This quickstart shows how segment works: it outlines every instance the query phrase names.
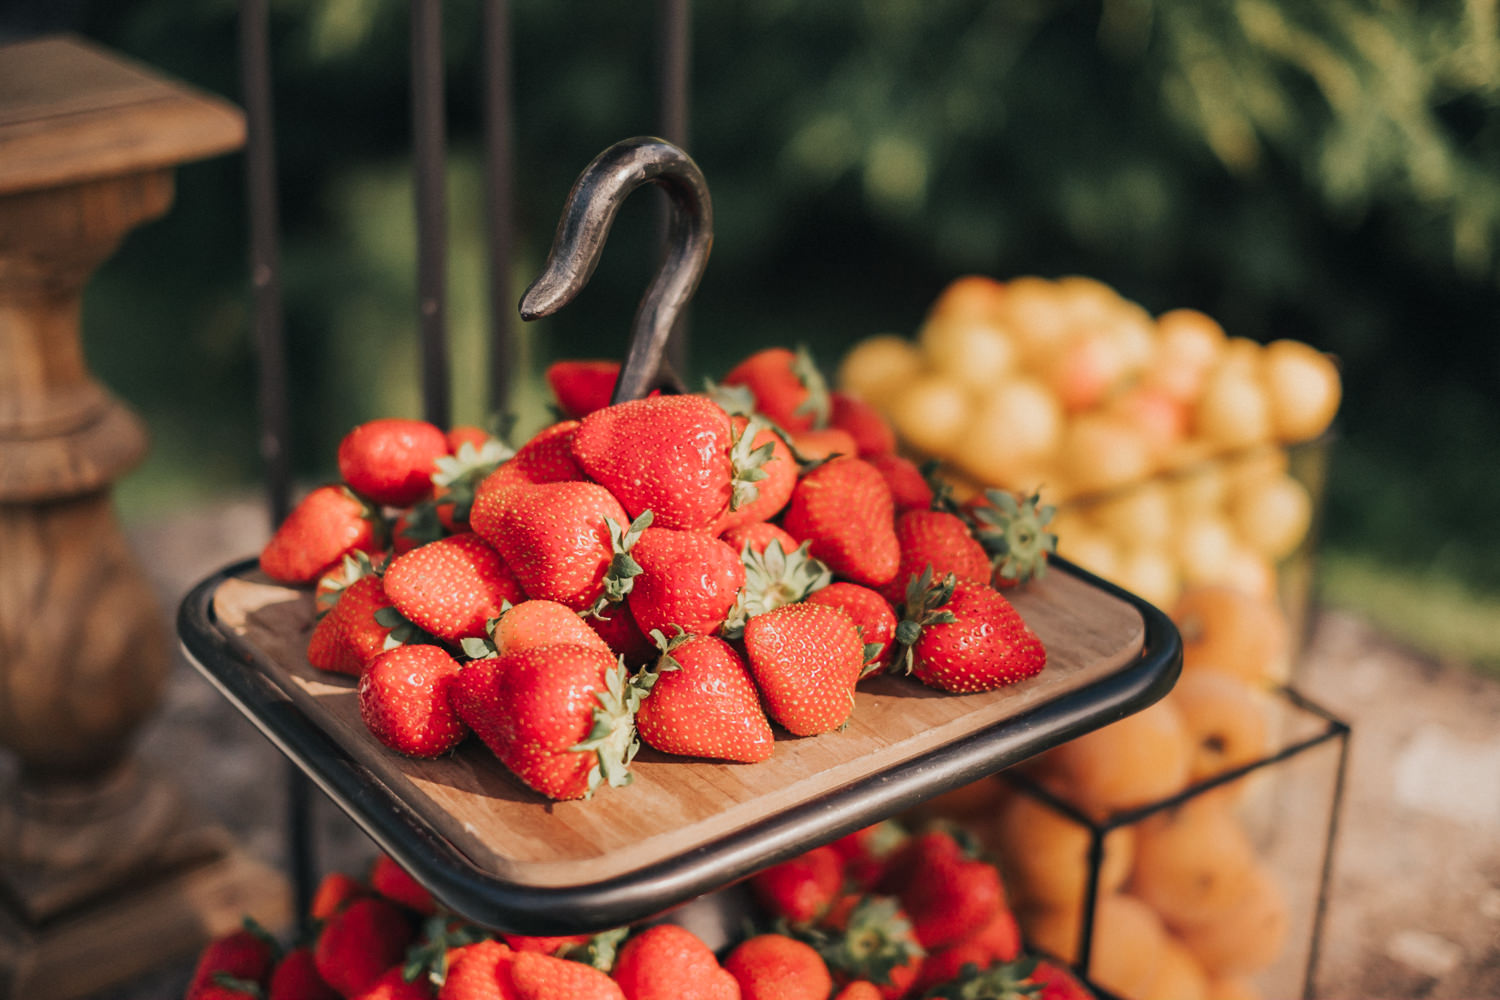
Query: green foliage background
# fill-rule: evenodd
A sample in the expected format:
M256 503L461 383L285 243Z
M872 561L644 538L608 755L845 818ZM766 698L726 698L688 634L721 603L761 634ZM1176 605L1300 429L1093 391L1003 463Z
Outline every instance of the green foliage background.
M1500 337L1500 17L1495 0L841 0L819 3L702 2L694 10L691 151L707 175L717 211L714 258L693 307L693 368L715 374L754 346L805 341L828 367L855 340L878 331L912 332L937 290L958 273L1093 275L1154 311L1193 305L1239 336L1301 339L1340 356L1347 388L1324 518L1329 587L1391 620L1428 600L1413 634L1469 635L1461 654L1500 659ZM289 0L273 3L278 145L298 470L310 479L329 474L336 438L351 424L378 414L418 413L406 58L408 4L391 0ZM234 156L182 169L174 212L133 236L94 284L85 313L90 355L98 372L149 419L156 455L121 491L130 516L253 482L258 473L248 332L242 161ZM513 0L522 253L515 288L536 273L572 179L594 154L619 138L654 131L654 5L647 4ZM447 22L455 417L482 420L485 304L479 213L477 0L448 0ZM618 354L653 257L656 207L644 196L627 202L593 285L558 317L526 328L515 383L523 426L543 420L535 376L549 357ZM82 3L81 32L217 93L236 97L235 4L221 0Z

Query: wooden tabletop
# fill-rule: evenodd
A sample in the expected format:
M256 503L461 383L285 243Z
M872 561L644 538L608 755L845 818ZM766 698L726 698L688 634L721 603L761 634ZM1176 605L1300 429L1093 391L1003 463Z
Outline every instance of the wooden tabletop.
M0 46L0 196L155 169L233 151L243 144L245 131L242 113L229 102L191 87L77 37L64 34Z

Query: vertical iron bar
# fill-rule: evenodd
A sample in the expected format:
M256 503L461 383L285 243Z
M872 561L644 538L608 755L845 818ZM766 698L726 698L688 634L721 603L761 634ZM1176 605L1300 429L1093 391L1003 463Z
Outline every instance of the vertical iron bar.
M279 203L276 179L267 0L244 0L239 18L240 79L247 129L246 162L253 339L259 359L258 387L259 449L264 463L269 515L273 528L285 518L290 506L290 477L288 451L289 415L280 276L278 224ZM308 913L316 875L311 830L311 789L307 778L296 766L288 763L286 767L287 824L286 844L293 883L295 914Z
M688 90L690 71L690 17L689 0L658 0L658 119L661 137L686 150L689 142ZM665 349L666 363L681 375L686 376L688 361L688 318L685 309L675 326ZM660 232L665 243L669 229L670 207L663 198L660 213Z
M1319 881L1302 994L1303 1000L1311 1000L1315 995L1315 979L1321 954L1323 932L1333 874L1340 815L1344 799L1349 758L1350 726L1338 720L1336 731L1339 742L1338 756L1330 806L1330 817Z
M449 367L445 325L446 269L445 119L441 0L411 0L411 59L412 113L418 253L418 305L422 365L421 369L425 419L445 429L450 423Z
M513 110L509 0L485 0L483 14L484 125L490 321L491 338L488 395L490 413L505 413L509 405L512 370L516 361L515 328L515 304L511 282L514 255Z

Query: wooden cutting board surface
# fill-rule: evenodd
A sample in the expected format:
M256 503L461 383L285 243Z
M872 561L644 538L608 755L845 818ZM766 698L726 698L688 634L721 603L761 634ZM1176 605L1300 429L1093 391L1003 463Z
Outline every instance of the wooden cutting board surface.
M470 739L454 756L434 761L407 759L384 748L367 732L359 716L354 680L311 668L303 654L315 619L310 590L284 587L253 571L226 579L214 592L213 611L218 623L301 711L478 867L507 882L539 888L586 885L675 857L772 815L894 767L1102 679L1136 661L1145 640L1144 620L1134 606L1066 572L1056 571L1013 594L1012 601L1048 649L1048 666L1036 677L1000 691L960 696L934 691L908 678L876 677L860 685L852 718L843 731L799 739L780 732L773 757L759 764L726 764L670 757L644 747L633 765L634 782L625 788L602 788L591 801L551 802L522 785L480 742Z

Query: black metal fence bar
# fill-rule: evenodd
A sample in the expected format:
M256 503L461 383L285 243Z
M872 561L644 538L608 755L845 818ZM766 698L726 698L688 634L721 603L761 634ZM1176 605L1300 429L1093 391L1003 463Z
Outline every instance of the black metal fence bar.
M688 0L657 0L658 88L657 118L661 137L685 149L689 142L690 11ZM667 343L665 357L668 364L680 374L686 374L689 359L688 342L688 320L684 309ZM664 203L660 211L660 230L664 241L668 230L669 207Z
M445 167L446 119L442 38L442 0L413 0L411 7L411 103L417 227L417 281L421 354L421 380L425 419L445 429L451 421L449 366L446 331L446 196Z
M508 410L512 374L518 354L514 340L516 312L511 280L515 249L514 194L514 157L509 0L485 0L483 11L483 99L485 162L486 231L488 244L490 346L488 400L491 412L502 413Z

